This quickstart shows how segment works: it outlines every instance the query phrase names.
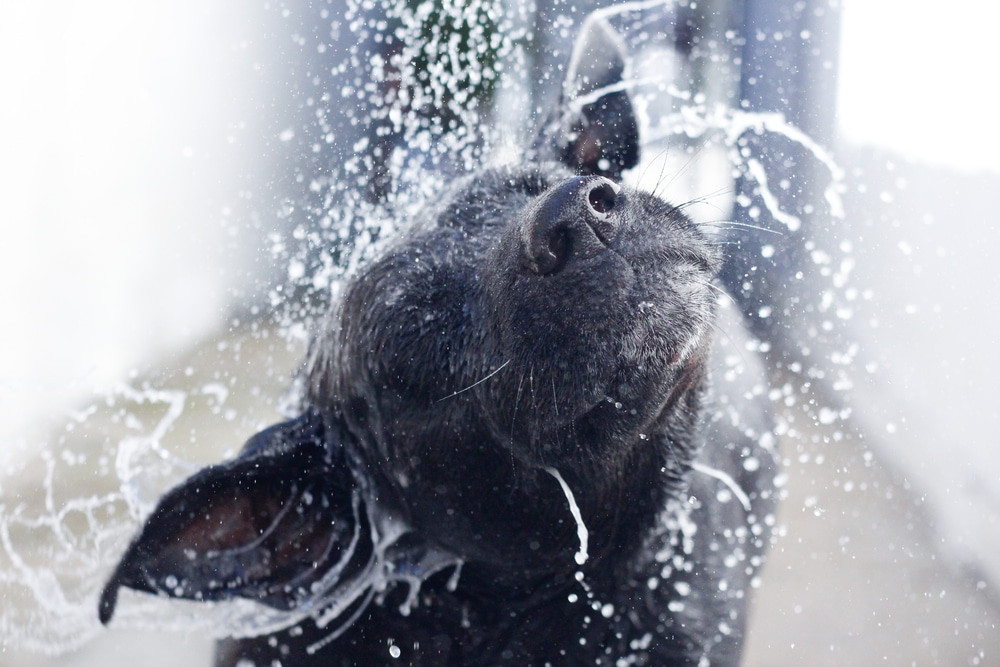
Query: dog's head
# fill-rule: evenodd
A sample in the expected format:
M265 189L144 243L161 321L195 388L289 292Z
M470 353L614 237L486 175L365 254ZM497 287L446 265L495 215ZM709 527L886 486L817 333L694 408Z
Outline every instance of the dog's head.
M447 459L464 458L485 444L526 466L575 467L579 464L606 463L606 474L654 431L699 374L715 311L710 284L717 262L715 249L680 210L653 196L600 176L576 174L555 164L530 164L482 171L457 184L395 248L356 276L313 351L309 403L345 421L350 432L360 438L373 463L390 465L404 487L422 459L434 459L439 448Z
M313 343L306 372L305 413L254 438L235 461L204 470L164 497L112 577L102 598L101 619L111 618L119 586L193 599L252 598L281 609L303 608L336 590L350 603L387 551L386 535L403 525L420 545L396 556L422 563L425 575L444 560L426 557L431 552L536 571L573 552L574 532L570 523L551 519L566 510L564 495L544 471L559 470L576 490L585 514L609 514L608 525L628 511L599 506L669 486L658 478L662 471L679 480L694 454L689 433L695 418L716 303L709 284L719 263L715 248L677 207L620 183L621 172L638 161L638 135L628 96L618 87L624 63L606 25L594 21L575 52L559 109L546 123L523 164L485 169L455 182L428 205L394 245L353 277Z

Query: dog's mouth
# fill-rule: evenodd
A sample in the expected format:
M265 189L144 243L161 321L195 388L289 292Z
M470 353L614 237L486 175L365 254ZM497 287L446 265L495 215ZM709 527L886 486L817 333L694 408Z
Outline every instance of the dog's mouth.
M700 350L669 363L669 368L657 371L657 377L636 378L636 370L622 363L599 390L576 395L576 405L534 404L522 389L522 400L506 408L501 416L493 405L484 406L484 411L492 414L488 421L492 423L494 439L512 449L515 456L531 466L561 466L570 461L617 459L624 453L640 446L679 410L684 410L683 403L690 391L697 391L704 376L704 356Z

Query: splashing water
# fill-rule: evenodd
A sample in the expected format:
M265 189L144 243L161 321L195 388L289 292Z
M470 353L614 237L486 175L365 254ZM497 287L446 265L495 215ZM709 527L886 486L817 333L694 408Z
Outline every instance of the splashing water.
M574 494L559 472L555 468L549 467L544 467L545 471L556 479L566 497L570 511L577 525L577 533L580 546L574 557L575 562L579 565L585 564L589 558L588 550L589 532L583 520L579 507L576 502Z
M714 478L722 482L737 499L748 513L751 509L751 505L750 500L745 491L733 480L731 476L717 469L705 465L696 461L692 466L694 471Z
M373 549L371 558L364 571L346 590L341 591L333 599L323 598L321 608L317 611L306 605L293 614L283 614L282 627L290 627L307 616L313 616L318 628L333 627L323 639L307 647L309 654L315 653L342 635L364 612L372 602L396 585L405 583L409 588L407 596L399 608L400 615L408 616L417 602L422 583L429 577L449 567L453 567L454 571L447 585L451 591L457 587L463 561L443 551L420 548L414 551L407 548L400 540L410 531L407 526L388 516L369 511L369 519L372 530ZM364 597L350 616L344 617L344 613L363 595ZM348 562L352 554L347 553L341 561ZM367 508L375 507L374 503L367 503ZM335 573L331 573L327 579L333 579Z
M140 433L121 437L115 451L91 451L81 446L91 434L85 432L80 440L60 437L61 449L42 449L37 461L29 461L24 471L7 470L3 480L3 501L0 505L0 583L9 602L0 618L5 643L17 641L16 648L45 652L57 652L74 648L99 630L94 613L82 613L94 603L95 586L108 574L108 568L136 528L139 518L148 514L166 483L176 481L198 467L175 458L162 445L162 438L182 413L187 396L182 391L138 390L124 385L103 400L122 430ZM15 478L29 473L39 461L44 465L43 487L32 494L14 486ZM74 419L65 429L71 434L81 427ZM152 420L152 429L142 426ZM91 419L96 410L87 413Z
M5 463L0 478L0 633L4 648L52 653L74 650L100 631L95 607L99 588L141 522L165 490L281 416L273 407L291 370L304 353L301 345L346 276L374 253L455 174L465 171L511 144L511 128L535 125L527 115L506 118L494 109L511 107L530 53L529 6L494 2L349 2L344 16L323 18L356 40L332 71L339 96L359 103L334 107L330 89L309 93L310 125L281 131L280 142L301 141L302 164L293 175L303 194L286 196L275 215L289 232L270 237L275 262L286 269L284 280L267 290L282 350L243 348L269 370L256 374L244 366L246 359L219 343L234 363L211 357L189 375L216 373L197 382L179 377L139 387L121 386L70 417L43 447L25 443L25 453ZM641 67L643 49L656 47L656 26L675 17L673 2L636 2L604 11L623 31L636 54L628 86L640 115L647 154L656 154L656 146L682 146L682 157L721 150L728 171L751 179L774 220L791 233L803 226L800 212L782 210L764 165L747 149L746 136L777 133L805 149L830 176L823 194L831 216L841 216L842 174L827 152L777 115L744 113L697 97L671 79ZM290 617L245 601L211 604L162 600L124 590L116 625L137 628L195 630L216 636L253 634L288 626ZM369 602L394 583L408 583L411 594L402 611L416 600L423 576L461 563L429 555L418 576L395 570L389 552L405 529L383 525L377 536L376 560L365 584L318 613L319 624L331 626L330 642L350 621L339 616L357 600ZM840 312L851 266L815 249L814 258L830 282L817 307L823 314ZM571 490L556 469L545 469L559 482L577 526L577 565L587 562L589 534ZM673 516L676 552L656 555L666 570L680 568L694 527ZM823 424L840 412L810 402L805 409ZM854 348L836 351L832 366L843 369L854 360ZM772 399L781 404L796 400L796 390L777 389ZM340 132L360 126L346 150Z

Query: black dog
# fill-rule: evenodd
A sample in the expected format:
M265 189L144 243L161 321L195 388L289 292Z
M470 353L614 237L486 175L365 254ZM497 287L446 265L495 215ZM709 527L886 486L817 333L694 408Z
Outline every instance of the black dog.
M284 613L287 629L262 637L221 641L216 664L298 665L733 665L739 661L748 591L769 539L774 492L769 420L743 347L722 353L718 347L740 336L738 323L717 324L717 296L711 282L720 261L718 247L675 206L616 182L638 160L638 135L627 95L611 86L621 80L622 60L607 25L591 21L569 69L566 99L540 135L528 164L480 171L454 184L389 251L354 277L311 347L302 416L254 436L235 460L203 470L165 496L112 575L99 603L102 622L111 620L120 586L192 600L251 599ZM727 355L743 365L727 368Z

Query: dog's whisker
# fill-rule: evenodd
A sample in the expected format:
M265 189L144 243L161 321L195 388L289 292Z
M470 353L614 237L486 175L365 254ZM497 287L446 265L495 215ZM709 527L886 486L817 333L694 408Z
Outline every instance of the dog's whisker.
M438 403L463 393L472 389L487 381L509 365L510 360L508 360L483 378L464 388L456 391L448 395L438 399L433 402Z

